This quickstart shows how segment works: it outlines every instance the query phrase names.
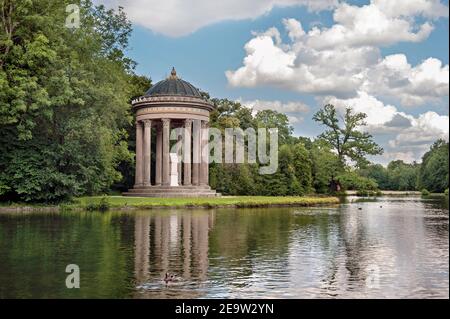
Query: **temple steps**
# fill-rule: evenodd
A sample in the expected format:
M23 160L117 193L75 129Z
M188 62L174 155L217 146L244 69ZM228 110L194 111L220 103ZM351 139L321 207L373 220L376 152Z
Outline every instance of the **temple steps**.
M160 197L164 198L177 197L219 197L222 195L213 190L208 186L178 186L174 187L166 186L146 186L148 187L141 186L143 187L138 187L128 190L128 192L123 193L124 196L137 197Z
M165 198L196 198L201 197L205 198L220 197L221 195L220 193L216 193L212 192L210 193L123 193L123 196L134 197L144 197Z

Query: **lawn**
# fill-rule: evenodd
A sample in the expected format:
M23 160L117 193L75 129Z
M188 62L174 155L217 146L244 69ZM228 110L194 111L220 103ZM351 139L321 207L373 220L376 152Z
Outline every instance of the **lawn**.
M256 196L226 196L215 198L157 198L135 197L113 196L83 197L76 199L74 204L68 206L85 207L99 205L102 201L107 203L108 207L115 208L133 207L140 208L171 207L203 207L207 208L214 207L255 207L280 206L307 206L333 204L339 204L339 199L335 197L321 197L317 196L303 197L278 197Z

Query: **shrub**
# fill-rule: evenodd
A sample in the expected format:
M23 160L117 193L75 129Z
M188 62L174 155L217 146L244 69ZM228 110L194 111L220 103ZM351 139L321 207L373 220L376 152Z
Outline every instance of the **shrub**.
M107 196L103 196L98 203L88 203L85 208L88 211L97 211L104 212L109 210L110 208L110 204L108 200Z
M422 189L421 192L422 196L429 196L430 194L430 192L426 189Z
M376 191L378 188L378 184L373 179L360 176L354 172L346 172L346 173L339 175L337 179L344 189L348 190L367 191Z
M103 196L100 201L98 205L98 210L102 212L107 211L110 209L110 202L109 204L107 196Z

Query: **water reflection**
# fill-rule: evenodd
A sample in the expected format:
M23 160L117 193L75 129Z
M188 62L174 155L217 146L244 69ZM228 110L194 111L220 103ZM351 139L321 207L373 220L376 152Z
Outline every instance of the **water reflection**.
M195 290L200 288L202 282L206 281L208 269L209 230L214 226L214 212L192 212L168 211L164 214L151 216L139 214L135 217L135 269L136 283L138 288L135 297L172 297L185 298L200 297L200 292ZM166 273L175 274L180 280L177 284L171 283L167 284L161 281Z
M422 199L418 197L388 197L373 199L350 198L339 207L299 209L292 208L253 209L185 210L132 212L41 214L0 214L0 298L94 297L123 298L302 298L411 297L415 298L448 297L448 269L449 253L448 230L448 205L436 199ZM79 264L81 271L81 290L65 289L65 266L70 263ZM181 281L166 285L162 280L166 272L177 274Z

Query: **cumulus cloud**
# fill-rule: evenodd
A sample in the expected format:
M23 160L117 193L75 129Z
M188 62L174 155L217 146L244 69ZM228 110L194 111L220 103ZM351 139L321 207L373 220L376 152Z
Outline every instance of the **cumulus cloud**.
M356 112L362 112L367 114L367 124L374 126L384 124L393 120L395 115L397 114L397 107L390 105L386 105L374 97L370 95L365 92L359 92L357 97L348 99L339 99L335 97L328 97L324 98L322 104L332 104L339 110L343 113L346 107L350 107Z
M391 17L402 16L410 16L418 13L426 17L430 18L449 17L448 7L444 5L438 0L398 0L394 1L390 0L373 0L373 3L389 16Z
M416 23L416 17L433 18L445 16L447 11L440 9L447 8L438 1L430 0L416 0L400 1L399 6L392 10L390 2L373 0L370 4L359 7L342 3L338 5L333 16L336 24L328 28L315 26L306 33L300 21L293 19L284 19L283 24L290 41L283 43L279 30L271 28L265 32L256 34L245 46L246 55L240 68L225 72L230 86L241 87L254 87L262 85L270 85L300 92L325 96L330 95L340 98L355 97L361 91L393 98L405 106L415 106L430 102L437 103L443 96L448 96L449 82L449 67L436 58L430 58L415 66L409 64L405 55L399 54L382 57L378 47L403 41L416 42L425 39L432 30L431 22L427 21L421 24Z
M306 113L310 110L309 106L304 103L299 101L295 102L293 101L284 103L280 101L257 100L247 101L238 98L238 102L247 107L251 108L255 111L264 110L272 110L283 113Z
M449 140L449 117L445 115L440 115L431 111L425 113L420 115L416 118L412 118L411 126L403 130L393 139L389 141L390 147L399 149L400 148L416 148L426 150L429 144L440 138L445 140Z
M379 63L367 72L367 76L366 87L367 91L395 98L399 100L403 106L414 106L421 105L427 102L437 102L444 96L448 96L449 84L449 65L444 66L440 60L433 58L429 58L418 65L413 67L409 64L404 54L396 54L387 56Z
M174 37L184 36L194 32L199 29L208 25L219 22L229 20L233 20L254 19L269 12L275 7L305 6L311 11L316 11L330 9L337 5L338 0L223 0L219 1L203 0L167 0L163 1L159 0L97 0L96 3L102 3L110 7L122 6L133 23L143 26L155 32Z
M392 15L392 12L386 12L374 2L360 7L344 3L340 4L334 12L333 18L336 23L330 28L314 28L308 33L307 42L308 45L317 49L331 48L339 46L361 46L372 45L376 46L381 45L387 45L402 41L413 42L418 42L427 38L433 29L432 25L428 22L418 25L411 19L402 15ZM409 15L417 15L423 13L419 11L412 11Z
M246 56L242 67L234 71L227 71L226 75L229 83L236 87L253 87L261 85L270 85L306 93L342 96L354 95L359 87L364 84L364 72L367 64L374 64L381 56L377 48L364 47L355 49L349 48L336 51L328 50L318 51L308 47L299 42L288 45L278 43L273 31L269 34L265 33L257 35L245 45ZM298 35L300 31L290 29L291 36ZM292 23L286 19L284 23Z
M288 117L289 123L293 125L293 124L297 124L300 123L304 121L304 118L299 116L291 116L289 115Z

